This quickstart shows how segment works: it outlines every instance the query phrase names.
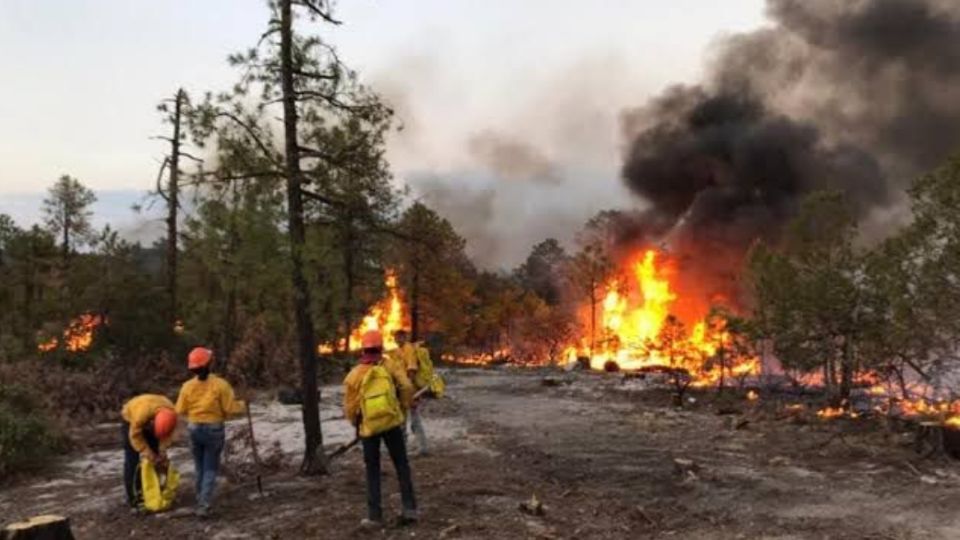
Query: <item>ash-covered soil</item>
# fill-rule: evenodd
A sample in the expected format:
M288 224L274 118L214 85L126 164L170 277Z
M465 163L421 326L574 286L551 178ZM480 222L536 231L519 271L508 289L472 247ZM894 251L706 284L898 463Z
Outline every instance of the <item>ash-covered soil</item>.
M305 478L295 475L300 437L298 408L275 403L255 405L255 428L262 452L279 467L263 476L267 497L257 498L245 448L238 443L229 458L232 473L220 484L215 518L199 521L187 511L193 499L192 469L184 445L173 456L185 477L178 510L158 516L132 517L123 506L117 428L112 425L87 430L80 449L41 475L20 479L0 490L0 520L7 522L49 511L69 516L77 539L140 537L226 539L261 538L507 538L874 539L960 539L960 471L952 461L921 458L912 451L912 436L879 419L820 421L811 410L788 410L789 397L764 395L757 401L746 401L740 393L718 401L715 392L692 392L684 410L673 409L668 391L653 382L605 374L465 369L448 371L449 398L426 405L426 427L434 442L431 455L411 459L422 518L417 526L368 532L357 527L366 507L361 454L356 449L334 462L328 476ZM326 441L331 447L348 439L352 431L337 411L338 390L326 389L323 412ZM399 503L391 465L384 463L385 510L396 513ZM543 516L530 515L519 508L534 496L544 505ZM233 432L244 429L242 422L231 425Z

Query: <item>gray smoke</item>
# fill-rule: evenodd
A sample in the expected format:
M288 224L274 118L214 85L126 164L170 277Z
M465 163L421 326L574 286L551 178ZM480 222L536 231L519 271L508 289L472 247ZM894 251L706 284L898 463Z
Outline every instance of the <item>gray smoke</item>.
M755 237L774 237L805 194L822 188L843 191L862 220L902 203L903 188L917 175L943 161L960 143L960 3L935 0L768 0L766 9L774 26L726 38L719 48L703 85L672 87L644 107L624 113L624 127L630 141L622 173L627 186L652 204L651 211L674 224L671 240L683 251L695 251L711 257L724 250L742 251Z
M551 236L572 247L576 233L590 217L602 209L634 206L626 188L616 180L620 157L618 150L620 113L624 105L631 102L646 76L626 59L586 56L536 76L511 74L524 91L472 95L456 93L457 100L465 103L461 110L450 111L440 100L429 100L423 96L443 95L453 84L448 77L458 69L446 69L441 58L426 55L400 60L379 76L375 86L393 106L405 128L390 139L390 161L400 181L410 188L411 197L425 202L448 220L467 241L466 250L477 265L489 269L512 269L524 261L533 246Z

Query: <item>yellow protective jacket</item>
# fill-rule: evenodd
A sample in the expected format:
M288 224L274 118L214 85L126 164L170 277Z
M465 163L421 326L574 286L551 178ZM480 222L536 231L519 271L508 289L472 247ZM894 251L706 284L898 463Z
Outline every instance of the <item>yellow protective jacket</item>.
M148 449L148 445L142 433L144 428L154 417L158 409L165 408L173 409L174 405L166 396L151 394L142 394L131 399L124 404L121 413L122 419L130 424L129 437L131 445L137 452L143 452ZM160 449L168 448L172 440L172 436L164 440L159 441Z
M201 424L221 423L233 416L244 414L247 405L242 401L235 399L233 387L225 380L211 373L207 379L202 381L196 377L189 380L182 385L176 404L176 412L181 415L185 415L190 423Z
M409 342L390 352L390 356L403 366L406 371L414 371L418 370L419 366L417 354L417 345Z
M374 364L358 364L348 374L344 380L344 392L343 409L345 418L353 425L357 427L357 421L360 416L361 408L361 386L365 375ZM399 400L404 411L409 410L412 404L414 391L412 384L403 369L397 369L396 363L389 363L385 361L383 365L392 376L399 395Z
M431 381L420 372L421 359L425 357L429 362L429 351L420 343L407 343L392 351L390 355L395 361L403 366L414 386L415 390L419 390L425 386L429 386Z
M409 379L405 359L402 354L399 353L399 349L396 349L389 352L384 352L382 359L382 364L391 374L402 373Z

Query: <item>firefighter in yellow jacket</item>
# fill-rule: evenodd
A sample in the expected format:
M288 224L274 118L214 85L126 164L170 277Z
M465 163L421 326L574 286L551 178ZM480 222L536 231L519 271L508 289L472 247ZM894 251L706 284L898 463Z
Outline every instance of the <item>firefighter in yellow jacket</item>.
M425 381L420 375L420 356L429 353L420 343L413 343L409 341L409 333L402 329L394 332L394 338L397 344L397 348L391 354L404 369L416 392L429 385L429 381ZM418 403L413 405L408 415L406 428L417 437L417 455L428 455L428 446L421 413L421 407Z
M195 486L197 501L196 516L205 517L209 515L221 456L225 442L225 428L224 423L229 417L241 414L247 409L245 403L235 399L233 389L227 381L210 372L214 354L210 349L197 347L190 352L188 358L188 368L195 376L182 385L176 405L176 412L188 418L190 439L196 474Z
M162 469L167 463L166 449L170 446L177 423L177 416L172 402L164 396L152 394L142 394L131 399L125 403L121 411L124 454L123 478L128 504L136 511L139 502L135 494L139 491L140 478L137 474L137 466L141 459L147 459Z
M403 432L405 413L413 404L413 387L403 369L396 369L395 364L383 362L383 337L379 331L370 331L363 335L361 341L362 353L358 364L350 372L344 380L344 415L356 427L362 443L366 473L368 516L360 522L364 528L380 528L383 522L381 498L380 446L382 441L386 446L398 477L403 508L399 521L401 525L415 523L418 517L413 485Z

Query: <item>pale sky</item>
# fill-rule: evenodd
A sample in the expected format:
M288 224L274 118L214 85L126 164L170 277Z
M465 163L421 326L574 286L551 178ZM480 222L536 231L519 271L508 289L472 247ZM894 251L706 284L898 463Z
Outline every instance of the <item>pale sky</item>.
M627 197L617 178L620 150L618 116L624 109L637 106L669 84L697 81L709 56L709 44L725 34L753 29L763 24L763 0L607 0L592 2L565 0L339 0L336 13L345 22L341 28L319 27L320 31L339 47L342 57L397 108L406 129L390 141L389 156L398 182L412 185L416 196L419 177L442 183L459 176L472 186L495 192L498 182L484 173L469 145L480 134L492 134L533 146L568 178L587 179L591 186L587 200L570 201L562 189L546 199L561 205L584 204L584 215ZM138 193L150 189L164 145L150 137L164 132L154 105L181 85L194 94L228 88L237 77L224 58L255 43L266 24L267 10L262 0L0 0L0 212L10 213L21 222L35 219L34 207L48 185L67 172L105 196L96 209L102 220L120 219Z

